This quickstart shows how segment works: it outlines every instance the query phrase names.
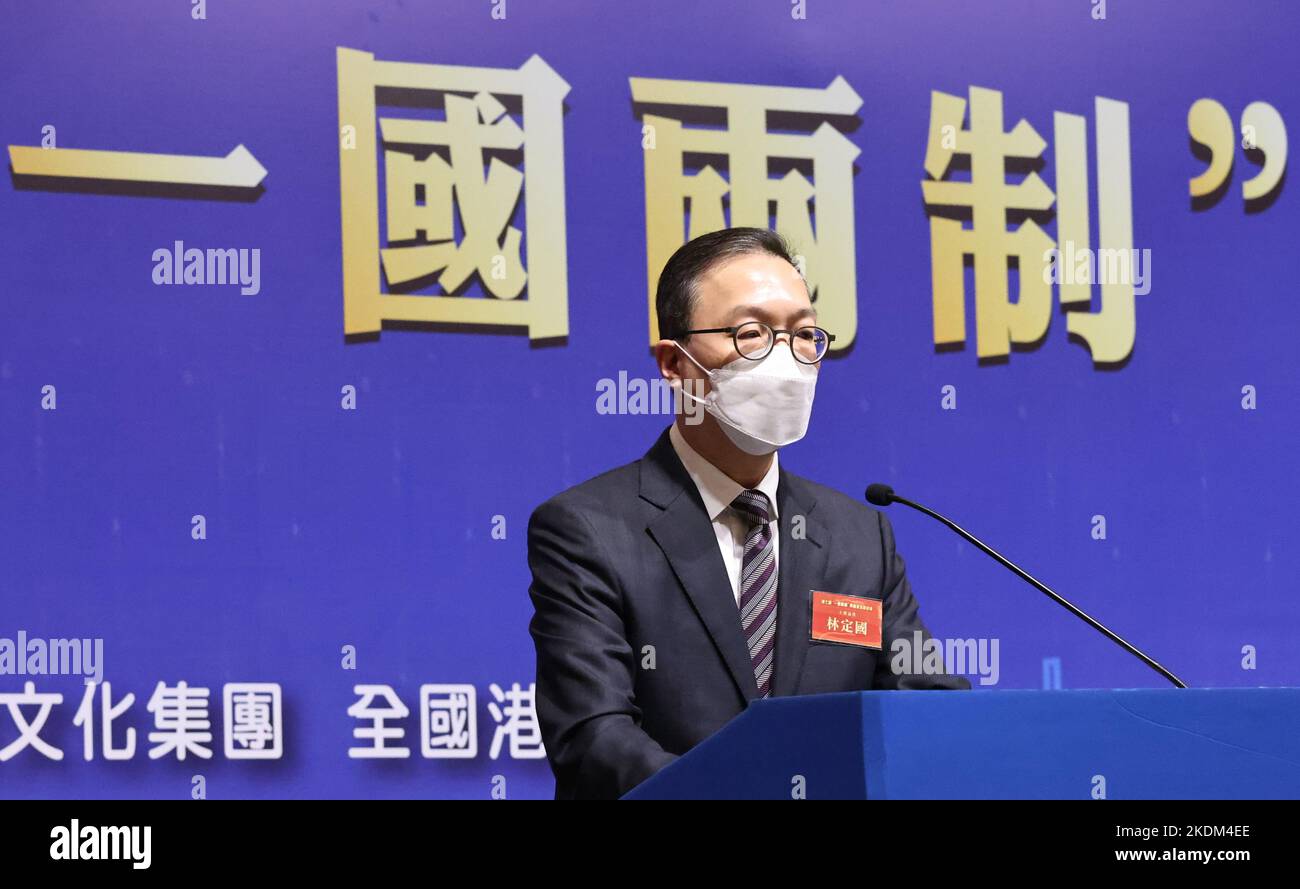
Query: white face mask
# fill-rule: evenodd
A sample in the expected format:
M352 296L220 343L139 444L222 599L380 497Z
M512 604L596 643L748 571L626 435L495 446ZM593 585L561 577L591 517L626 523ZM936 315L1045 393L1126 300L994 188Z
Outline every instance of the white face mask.
M778 341L767 356L758 361L740 357L720 368L710 370L702 366L679 343L673 343L698 367L708 375L711 390L703 400L682 388L683 395L703 403L706 411L716 419L730 439L740 450L752 455L766 455L805 436L810 416L818 372L818 367L796 361L789 346Z

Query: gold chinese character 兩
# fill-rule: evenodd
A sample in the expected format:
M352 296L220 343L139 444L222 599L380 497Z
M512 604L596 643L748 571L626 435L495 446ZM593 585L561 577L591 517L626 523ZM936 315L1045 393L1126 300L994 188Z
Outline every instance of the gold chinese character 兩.
M972 86L969 91L969 126L963 129L968 100L937 91L932 93L929 134L924 166L929 178L921 184L926 205L938 212L930 217L934 344L964 343L966 339L964 258L973 257L977 354L980 359L1008 356L1011 344L1036 344L1044 338L1051 320L1051 284L1058 284L1061 304L1079 310L1067 312L1067 330L1088 345L1095 365L1122 363L1131 353L1135 338L1135 292L1139 256L1133 251L1128 104L1099 97L1095 99L1099 248L1090 248L1087 124L1082 116L1058 112L1054 116L1056 194L1031 170L1017 184L1007 182L1006 165L1037 160L1047 145L1026 120L1004 131L1002 92ZM1056 204L1058 238L1054 241L1031 217L1009 230L1008 213L1030 214L1047 212ZM969 157L969 181L956 181L947 177L957 154ZM1009 301L1008 268L1013 262L1019 272L1017 301ZM1094 279L1102 285L1100 310L1089 313Z
M798 257L818 311L819 324L835 333L834 351L852 344L856 330L856 289L852 163L860 150L824 118L813 133L769 132L768 114L852 116L863 102L841 76L824 89L670 80L632 77L630 81L634 102L673 114L645 112L642 117L645 176L649 326L651 344L659 339L654 302L659 274L671 254L687 240L729 226L773 227L788 239ZM727 122L723 128L687 127L685 122L724 110ZM727 179L711 163L688 173L689 159L702 156L725 158ZM789 168L775 179L768 170L775 165ZM812 173L811 182L800 167Z
M339 47L337 54L340 127L354 134L354 146L343 144L340 153L345 335L379 332L384 320L526 327L531 339L559 338L568 334L562 107L569 85L536 55L516 70L378 61L369 53ZM443 119L376 116L377 90L396 96L443 96ZM384 182L384 230L381 244L378 162L382 147ZM522 127L508 112L504 99L522 106ZM434 282L443 293L434 296L413 292ZM482 286L483 296L463 295L474 279ZM514 225L522 195L523 231ZM502 158L519 155L524 170ZM521 259L526 236L527 268Z

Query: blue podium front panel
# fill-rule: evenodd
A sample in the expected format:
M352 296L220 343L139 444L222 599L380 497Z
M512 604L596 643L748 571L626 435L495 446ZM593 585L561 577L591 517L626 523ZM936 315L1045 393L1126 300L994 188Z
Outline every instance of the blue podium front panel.
M1111 690L951 692L867 692L760 700L705 742L628 794L627 798L913 798L1162 798L1167 799L1300 798L1300 689Z

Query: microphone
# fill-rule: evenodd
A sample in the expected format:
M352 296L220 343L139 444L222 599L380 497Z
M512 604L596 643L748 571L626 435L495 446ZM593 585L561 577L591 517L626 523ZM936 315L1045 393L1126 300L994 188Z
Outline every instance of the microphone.
M895 494L891 486L878 483L867 486L865 494L867 501L874 505L883 507L895 502L901 503L919 511L941 522L1028 582L1059 604L1100 632L1179 688L1187 687L1178 677L1146 654L1022 569L951 520L924 506Z

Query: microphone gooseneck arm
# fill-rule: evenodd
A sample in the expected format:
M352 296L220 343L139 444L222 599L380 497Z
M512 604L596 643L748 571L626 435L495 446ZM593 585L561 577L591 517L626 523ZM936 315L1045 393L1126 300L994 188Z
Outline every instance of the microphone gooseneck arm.
M885 506L892 502L900 502L941 522L1108 638L1154 670L1178 688L1187 688L1186 684L1162 665L1065 598L948 518L920 504L897 495L888 485L874 484L867 488L867 500L876 505Z

